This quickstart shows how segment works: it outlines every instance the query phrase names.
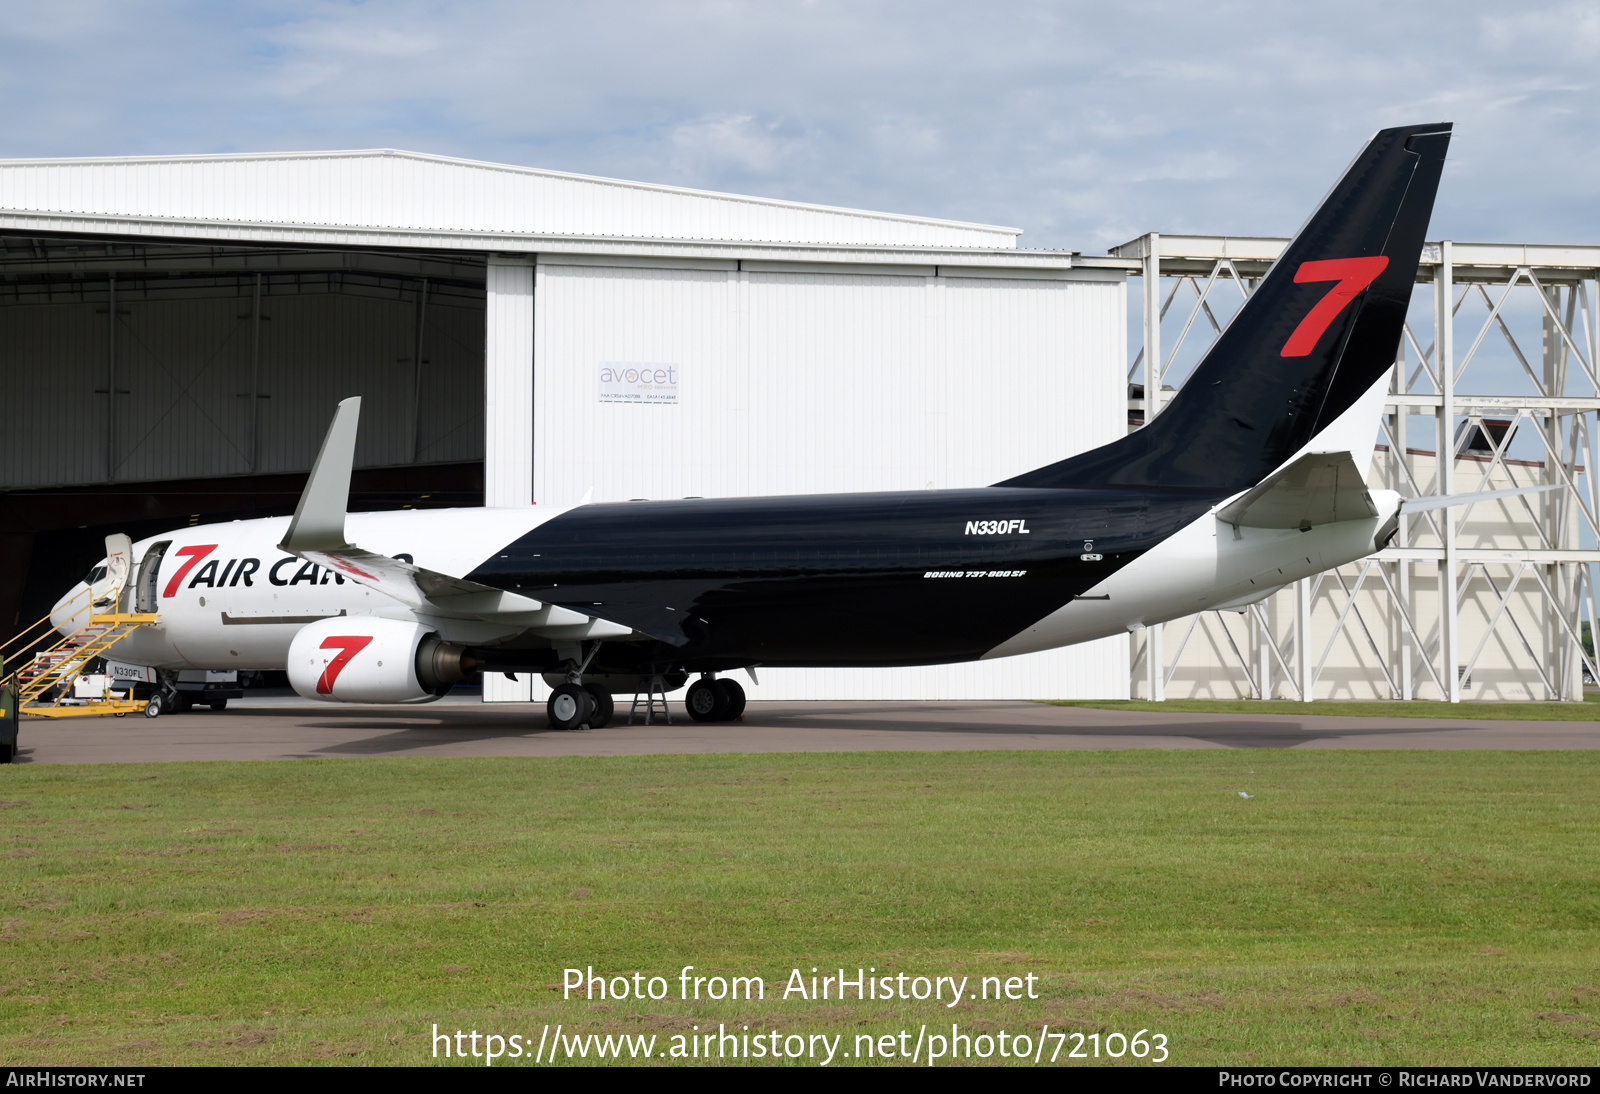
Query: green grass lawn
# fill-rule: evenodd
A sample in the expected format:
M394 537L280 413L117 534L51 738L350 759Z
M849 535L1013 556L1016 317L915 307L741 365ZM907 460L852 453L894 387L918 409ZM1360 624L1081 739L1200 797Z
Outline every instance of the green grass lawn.
M1349 717L1556 721L1591 721L1600 719L1600 693L1588 692L1582 703L1523 702L1517 703L1483 702L1448 703L1416 701L1336 701L1322 700L1306 703L1289 700L1169 700L1157 703L1143 700L1046 700L1048 705L1179 713L1323 715Z
M0 1055L6 1064L429 1063L431 1027L538 1037L541 1029L656 1035L658 1053L693 1027L842 1036L840 1052L854 1052L855 1037L961 1026L962 1032L1164 1033L1173 1064L1594 1063L1600 1044L1600 813L1596 753L1247 751L741 755L538 759L372 759L0 768L0 813L9 828L0 898ZM780 997L792 969L840 968L934 976L1038 976L1036 1001L812 1001ZM564 967L667 977L674 995L661 1002L563 1000ZM685 1003L675 999L681 965L705 975L762 975L768 995L759 1001Z

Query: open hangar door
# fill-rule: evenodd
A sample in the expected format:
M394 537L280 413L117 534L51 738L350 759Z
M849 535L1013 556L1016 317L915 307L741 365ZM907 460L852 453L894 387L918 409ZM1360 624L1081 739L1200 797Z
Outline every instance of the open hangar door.
M484 261L479 255L136 242L117 238L0 235L0 372L6 379L0 454L0 631L27 625L103 554L103 534L123 530L138 538L176 525L291 513L336 401L357 393L366 399L352 506L363 509L482 504Z

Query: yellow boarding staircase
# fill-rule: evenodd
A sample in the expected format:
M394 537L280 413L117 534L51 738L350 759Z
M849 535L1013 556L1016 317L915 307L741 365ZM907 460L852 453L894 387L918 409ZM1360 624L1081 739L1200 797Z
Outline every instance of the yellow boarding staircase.
M124 598L131 545L125 535L107 537L109 571L107 582L96 582L62 606L72 613L62 628L68 635L8 673L0 672L0 688L14 687L18 713L54 717L113 714L118 716L144 709L145 703L115 697L107 686L98 696L75 697L73 684L90 664L140 627L159 622L159 614L117 611ZM0 647L0 666L46 637L54 627L49 614ZM96 611L97 604L113 608L109 611Z

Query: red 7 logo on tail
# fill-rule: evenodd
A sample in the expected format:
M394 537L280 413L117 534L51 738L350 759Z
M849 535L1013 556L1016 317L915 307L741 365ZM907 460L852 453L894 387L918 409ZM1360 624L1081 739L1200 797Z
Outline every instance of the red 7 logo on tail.
M317 693L321 695L331 695L337 679L351 659L374 640L371 636L353 636L330 636L321 643L320 649L338 649L342 651L328 663L320 677L316 686Z
M1309 354L1320 337L1344 308L1379 276L1389 263L1389 257L1381 256L1307 261L1301 264L1293 278L1296 283L1331 281L1337 282L1321 300L1310 310L1285 343L1280 353L1280 357L1299 357Z

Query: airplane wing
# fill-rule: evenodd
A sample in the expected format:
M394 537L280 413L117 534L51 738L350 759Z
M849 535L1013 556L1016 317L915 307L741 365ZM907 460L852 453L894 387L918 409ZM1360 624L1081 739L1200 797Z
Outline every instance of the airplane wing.
M1340 521L1374 517L1378 512L1351 454L1346 451L1309 453L1275 473L1218 512L1218 519L1235 526L1282 529L1307 528Z
M345 541L345 522L361 398L353 397L341 401L280 548L289 553L338 572L354 582L376 590L421 613L447 618L490 621L525 628L550 639L617 639L635 636L633 628L432 570L360 548Z

